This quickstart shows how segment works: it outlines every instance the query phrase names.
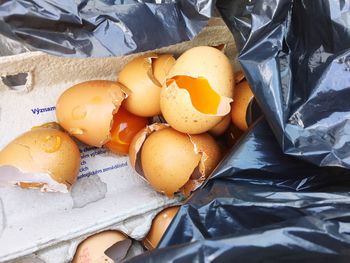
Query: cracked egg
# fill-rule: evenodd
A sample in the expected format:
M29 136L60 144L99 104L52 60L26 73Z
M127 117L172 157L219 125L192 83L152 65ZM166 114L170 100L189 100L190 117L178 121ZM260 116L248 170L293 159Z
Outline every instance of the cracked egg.
M153 124L138 133L134 138L130 147L129 156L131 164L139 174L143 176L146 180L154 189L171 197L177 192L181 192L188 197L190 193L200 186L211 173L219 162L221 154L220 149L216 142L209 134L191 135L179 132L165 124Z
M127 97L126 89L120 84L116 82L103 80L93 80L80 83L69 88L59 97L56 107L56 112L57 118L61 126L72 135L81 141L92 146L101 147L111 139L110 131L111 131L113 124L113 116L117 113L122 102Z
M232 67L229 60L223 52L213 47L202 46L190 49L181 55L167 74L166 81L161 91L160 103L161 111L166 121L175 129L183 133L198 134L206 132L220 123L225 116L230 113L231 109L230 103L232 102L234 88L233 73Z
M125 258L130 247L132 242L128 237L118 231L108 230L91 236L86 239L81 243L79 245L77 249L74 257L72 263L114 263L121 262Z
M68 190L76 180L79 172L80 162L80 153L77 145L67 134L59 130L52 128L37 127L23 134L8 144L5 148L0 151L0 185L17 185L23 188L39 188L43 191L52 192L67 192Z
M165 81L166 75L175 62L175 58L171 55L167 54L160 55L154 54L149 54L135 58L126 65L118 75L118 81L129 89L130 93L124 104L125 108L132 113L139 116L150 117L155 116L160 114L160 94L162 86Z

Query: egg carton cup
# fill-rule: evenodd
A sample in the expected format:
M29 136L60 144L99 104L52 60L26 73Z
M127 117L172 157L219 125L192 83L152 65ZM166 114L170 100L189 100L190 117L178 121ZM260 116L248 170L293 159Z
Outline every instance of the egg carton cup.
M178 203L179 199L169 199L153 190L140 176L135 173L129 164L128 157L115 155L102 148L95 148L80 144L81 158L81 170L77 181L69 193L44 193L34 189L24 189L7 186L0 186L0 262L39 262L56 263L69 262L73 257L78 244L88 236L109 229L119 230L134 239L141 240L147 233L156 214L165 207ZM44 123L56 121L55 112L55 104L61 93L71 86L80 82L97 79L104 80L116 80L118 72L132 59L144 53L116 57L83 59L55 57L41 52L29 52L0 58L0 150L21 133ZM177 56L193 46L227 44L225 52L237 67L236 50L231 34L221 20L214 20L193 40L151 51L159 53L171 53Z

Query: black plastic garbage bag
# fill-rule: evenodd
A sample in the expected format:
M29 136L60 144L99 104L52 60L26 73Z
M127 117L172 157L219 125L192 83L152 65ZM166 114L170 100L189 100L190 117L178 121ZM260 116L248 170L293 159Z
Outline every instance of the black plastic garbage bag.
M218 0L217 5L225 21L233 33L240 53L239 59L259 103L284 153L299 157L321 166L336 166L350 168L350 11L350 1L338 0L319 0L315 1L301 0L234 0Z
M98 57L129 54L154 49L192 39L206 24L213 11L213 0L163 0L159 1L153 0L144 1L130 0L35 0L28 1L22 0L2 0L0 4L0 55L7 55L24 52L30 50L39 50L59 56L90 57Z
M136 263L141 262L305 262L305 260L316 260L310 262L348 262L350 257L350 171L342 168L320 167L284 154L278 145L274 136L266 121L262 119L255 126L226 158L205 186L193 194L186 204L182 206L162 240L157 250L137 257L128 262Z
M231 28L240 51L239 59L267 121L261 119L223 161L206 185L197 191L180 210L156 251L134 258L130 262L290 262L309 260L319 262L348 262L350 257L350 171L345 168L350 168L350 113L350 4L346 0L218 0L216 4L227 24ZM212 13L215 0L143 1L41 0L21 1L8 0L0 2L0 55L24 52L28 50L42 50L56 55L90 57L127 54L152 49L190 39L201 30Z
M162 240L157 250L134 258L131 262L326 262L349 262L350 256L350 147L350 103L350 4L346 1L320 0L316 1L298 0L217 0L217 6L234 35L240 53L239 59L267 121L260 120L224 160L207 183L182 206Z

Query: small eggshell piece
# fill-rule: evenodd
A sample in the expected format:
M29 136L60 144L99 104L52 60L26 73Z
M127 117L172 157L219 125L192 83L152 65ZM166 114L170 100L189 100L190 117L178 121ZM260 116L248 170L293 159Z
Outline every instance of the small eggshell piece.
M225 133L225 132L228 128L231 122L231 114L229 114L225 116L223 120L216 125L216 126L209 130L209 133L216 137L220 136Z
M175 206L173 207L167 208L158 213L154 219L153 219L151 228L146 237L144 238L143 243L145 247L149 250L153 250L157 247L165 232L169 226L178 211L180 207L179 206Z
M253 100L254 96L247 81L241 81L236 87L234 99L234 101L232 104L232 108L231 115L233 124L243 131L246 131L248 128L247 119L246 121L247 110L250 103Z

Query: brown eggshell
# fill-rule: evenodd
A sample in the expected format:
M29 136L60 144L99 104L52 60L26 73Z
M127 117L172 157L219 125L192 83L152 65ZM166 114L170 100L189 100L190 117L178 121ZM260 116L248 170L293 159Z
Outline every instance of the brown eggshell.
M244 75L243 71L239 71L235 73L234 76L234 80L235 84L237 84L245 79L245 75Z
M131 92L124 104L124 107L130 112L138 116L149 117L155 116L160 114L160 104L159 106L161 88L162 84L165 80L165 76L175 61L175 60L172 56L167 54L163 55L152 54L148 54L134 59L127 64L118 75L118 81L128 88Z
M165 232L169 226L178 211L180 207L177 206L173 207L167 208L158 213L157 216L153 219L151 228L146 237L144 238L143 243L145 247L149 250L151 250L155 249L158 245Z
M123 91L121 86L117 82L100 80L96 80L92 81L89 81L78 84L66 90L60 97L57 103L56 110L57 119L61 126L72 135L81 141L89 145L99 147L103 146L110 138L110 131L113 119L113 114L117 112L126 95Z
M202 46L193 48L187 51L178 58L174 65L170 70L167 76L167 80L161 92L160 103L161 111L166 121L175 129L184 133L195 134L206 132L218 124L230 111L230 104L232 100L234 87L233 74L232 67L227 57L218 49L211 47ZM207 81L210 90L219 96L219 101L217 105L217 110L209 114L196 107L194 101L209 101L213 96L207 97L204 92L192 96L185 87L180 87L178 82L183 76ZM193 84L184 84L188 86ZM202 96L199 98L196 96Z
M117 231L105 231L89 237L79 244L74 257L72 263L85 263L89 262L94 263L109 263L120 262L126 255L131 245L131 240L129 239L123 234ZM109 257L106 253L108 254L113 253L113 258ZM114 252L107 253L113 247Z
M188 135L194 147L195 153L201 154L201 158L198 166L195 171L191 176L187 183L182 187L181 191L185 196L189 196L191 192L197 189L206 179L213 171L221 160L221 150L219 146L213 138L207 133L197 135Z
M136 167L137 160L139 152L144 142L149 135L155 131L170 127L169 126L169 125L162 123L155 123L147 126L136 134L133 139L130 145L129 150L129 155L130 163L133 168L137 170Z
M239 128L240 130L245 131L248 129L248 125L246 119L247 110L250 102L251 102L254 97L254 95L251 90L248 82L246 81L241 81L236 87L235 92L234 101L232 104L232 108L231 115L233 124Z
M164 55L159 55L155 60L154 58L152 66L153 70L153 74L154 76L160 84L161 86L165 83L166 77L166 76L175 63L176 60L175 59L172 55L168 54L162 54Z
M213 137L208 134L209 133L203 133L205 134L195 135L189 135L190 139L193 144L195 148L194 148L196 153L200 153L202 155L199 168L200 168L200 172L206 177L208 177L212 172L220 161L221 157L221 154L220 149Z
M225 132L228 128L231 122L231 114L229 114L225 116L223 120L214 127L208 131L208 132L214 136L220 136L225 133Z
M18 185L25 188L41 188L42 191L53 191L66 192L75 182L79 172L80 162L80 153L76 144L67 134L56 129L48 128L36 128L23 134L7 145L0 153L0 184L7 185Z
M224 53L214 47L204 46L200 46L189 49L179 57L167 76L167 78L171 78L175 76L184 75L196 78L203 77L208 80L210 85L219 95L231 98L233 97L234 83L234 76L232 66L229 60Z
M165 194L171 197L176 192L187 182L200 161L201 155L194 152L193 145L186 134L183 134L171 128L167 128L154 132L148 136L143 145L141 151L141 160L143 172L146 179L157 191Z
M188 92L184 89L179 89L174 81L173 83L163 89L161 93L161 102L160 102L162 113L167 122L175 129L179 131L184 133L195 134L199 134L207 131L216 126L223 118L223 116L230 112L230 105L231 99L223 97L221 101L222 108L220 109L221 113L217 116L204 114L194 108L192 104L191 98Z

